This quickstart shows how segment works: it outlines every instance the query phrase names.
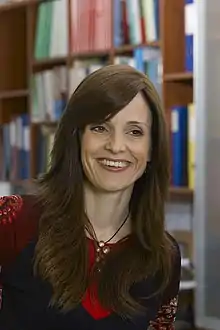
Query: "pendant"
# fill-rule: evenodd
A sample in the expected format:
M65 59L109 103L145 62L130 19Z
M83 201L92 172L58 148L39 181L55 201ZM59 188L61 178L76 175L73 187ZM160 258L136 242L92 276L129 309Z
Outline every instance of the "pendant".
M101 262L102 259L103 261L104 255L105 255L109 253L110 251L110 247L104 244L106 243L104 241L100 241L96 244L98 245L96 249L97 254L96 261L97 263Z
M105 242L103 241L99 241L101 242L98 242L99 247L102 248L105 246Z
M104 254L105 254L109 253L110 249L109 246L104 246L102 250Z
M99 246L96 251L98 252L102 252L102 253L106 254L110 251L110 247L104 244L106 243L104 241L100 241L99 243L98 241L98 246Z
M96 269L99 274L100 272L104 262L105 256L107 254L110 252L110 248L104 241L100 241L98 242L97 243L96 252L97 254L95 259L96 263Z

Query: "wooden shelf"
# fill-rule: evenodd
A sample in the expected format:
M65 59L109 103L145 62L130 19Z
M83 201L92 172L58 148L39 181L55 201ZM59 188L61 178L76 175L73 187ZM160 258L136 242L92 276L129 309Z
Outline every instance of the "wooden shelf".
M169 196L168 200L172 202L192 202L193 200L193 191L187 187L173 187L171 186L169 190Z
M145 44L131 45L124 45L120 47L116 48L114 48L114 53L117 54L121 54L131 52L137 48L140 47L147 47L160 48L160 41L156 41L154 42L150 42Z
M150 47L159 48L160 46L160 41L156 41L154 42L150 42L145 44L131 45L124 45L120 47L114 48L113 49L113 53L116 54L121 54L131 52L137 48L140 47ZM71 59L78 58L99 57L104 56L109 56L111 52L111 50L97 50L99 51L95 51L77 52L71 55Z
M57 57L51 58L37 59L32 61L32 68L34 72L38 71L42 71L48 69L50 69L56 66L67 65L68 59L68 57L66 56L62 57Z
M28 2L31 2L29 1L11 1L0 5L0 13L3 12L11 10L20 8L26 6Z
M9 1L5 3L0 5L0 13L3 12L18 9L26 6L29 5L37 4L43 1L44 0L22 0L18 1Z
M9 99L25 97L28 97L29 95L29 90L27 89L23 89L19 90L12 90L0 92L0 100Z
M193 80L193 73L191 72L182 72L178 73L174 73L166 74L164 76L164 81L171 82L192 82Z
M69 70L76 59L88 60L92 58L106 59L105 63L114 64L114 56L133 55L133 51L139 47L150 47L161 50L162 59L162 64L164 71L162 86L162 95L164 108L166 112L167 118L170 127L170 108L175 105L180 104L188 104L193 102L193 73L189 72L184 72L185 68L185 45L184 22L184 0L160 0L160 40L153 42L137 44L138 45L122 45L121 47L109 46L109 49L105 49L97 51L81 51L74 53L70 52L64 56L38 59L33 58L37 25L38 4L44 1L52 1L50 0L18 0L16 1L10 1L0 6L1 27L0 40L5 55L0 59L0 78L0 105L2 110L0 112L0 120L3 124L9 122L11 116L19 114L23 111L31 112L31 90L19 88L22 86L28 86L31 78L35 73L52 69L57 66L64 66ZM46 121L31 124L31 137L30 142L32 154L31 165L31 176L35 175L35 164L37 149L36 144L38 137L35 133L40 126L56 127L57 122ZM184 201L191 202L193 199L193 192L187 188L170 187L169 200ZM70 15L68 15L66 22L68 26L68 47L70 50L71 42Z
M71 60L78 59L95 58L96 57L105 57L110 56L110 50L97 50L93 51L88 51L76 52L70 55L70 58Z

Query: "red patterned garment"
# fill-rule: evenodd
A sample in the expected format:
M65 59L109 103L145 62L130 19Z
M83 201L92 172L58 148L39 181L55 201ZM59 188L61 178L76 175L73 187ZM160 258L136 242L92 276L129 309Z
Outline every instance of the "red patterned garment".
M178 296L176 296L176 297L172 299L166 304L162 305L162 306L159 310L156 319L152 321L150 321L150 330L175 330L174 323L177 310L178 302Z
M66 314L61 313L59 310L49 307L52 290L49 284L44 282L39 278L33 276L32 267L32 263L34 255L34 250L38 234L38 223L41 211L40 207L36 202L34 196L10 196L0 198L0 264L2 268L0 279L2 290L0 288L0 303L2 295L2 300L0 316L0 329L9 330L17 330L22 329L29 330L56 330L63 329L68 330L73 329L88 330L92 329L119 330L174 330L174 324L177 308L180 274L180 255L177 243L173 240L176 251L176 257L173 264L173 273L169 284L162 297L153 297L148 300L146 312L144 315L138 315L131 320L123 319L111 311L103 308L99 302L98 297L91 299L89 287L80 306ZM155 285L155 280L151 278L136 285L131 289L135 297L142 296L149 296L152 289ZM90 253L90 266L93 263L95 258L93 241L88 239L88 246Z

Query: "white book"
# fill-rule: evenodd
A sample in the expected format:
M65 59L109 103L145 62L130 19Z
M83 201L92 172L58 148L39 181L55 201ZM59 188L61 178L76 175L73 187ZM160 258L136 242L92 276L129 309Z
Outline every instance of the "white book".
M54 101L53 82L54 75L52 70L47 70L43 72L43 82L45 93L45 102L46 106L45 110L46 116L49 120L53 120L53 115Z
M133 21L134 29L135 44L141 44L142 40L141 25L141 18L139 0L133 0L131 1L132 5L133 16L134 22Z
M43 77L42 73L37 73L35 79L36 77L36 83L37 95L38 113L38 120L41 121L45 121L46 117L46 106L45 97L44 84Z
M54 1L53 4L52 26L51 30L52 32L50 50L50 56L53 57L59 57L66 56L68 53L68 23L67 25L68 19L68 10L67 6L68 4L67 0L63 0L61 1Z
M75 61L73 66L70 70L69 82L69 96L73 95L72 94L81 82L86 76L86 66L85 68L83 62L79 61Z
M147 42L151 42L156 41L157 37L156 27L156 23L154 9L154 0L141 0L143 5L144 17L145 26L146 32L145 30Z

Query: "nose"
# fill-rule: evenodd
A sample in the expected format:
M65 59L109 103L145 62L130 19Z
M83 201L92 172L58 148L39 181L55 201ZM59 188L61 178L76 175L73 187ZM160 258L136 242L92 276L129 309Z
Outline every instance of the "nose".
M126 147L125 139L124 139L123 135L118 132L115 132L110 135L108 140L106 144L106 148L109 152L110 151L115 154L125 151Z

